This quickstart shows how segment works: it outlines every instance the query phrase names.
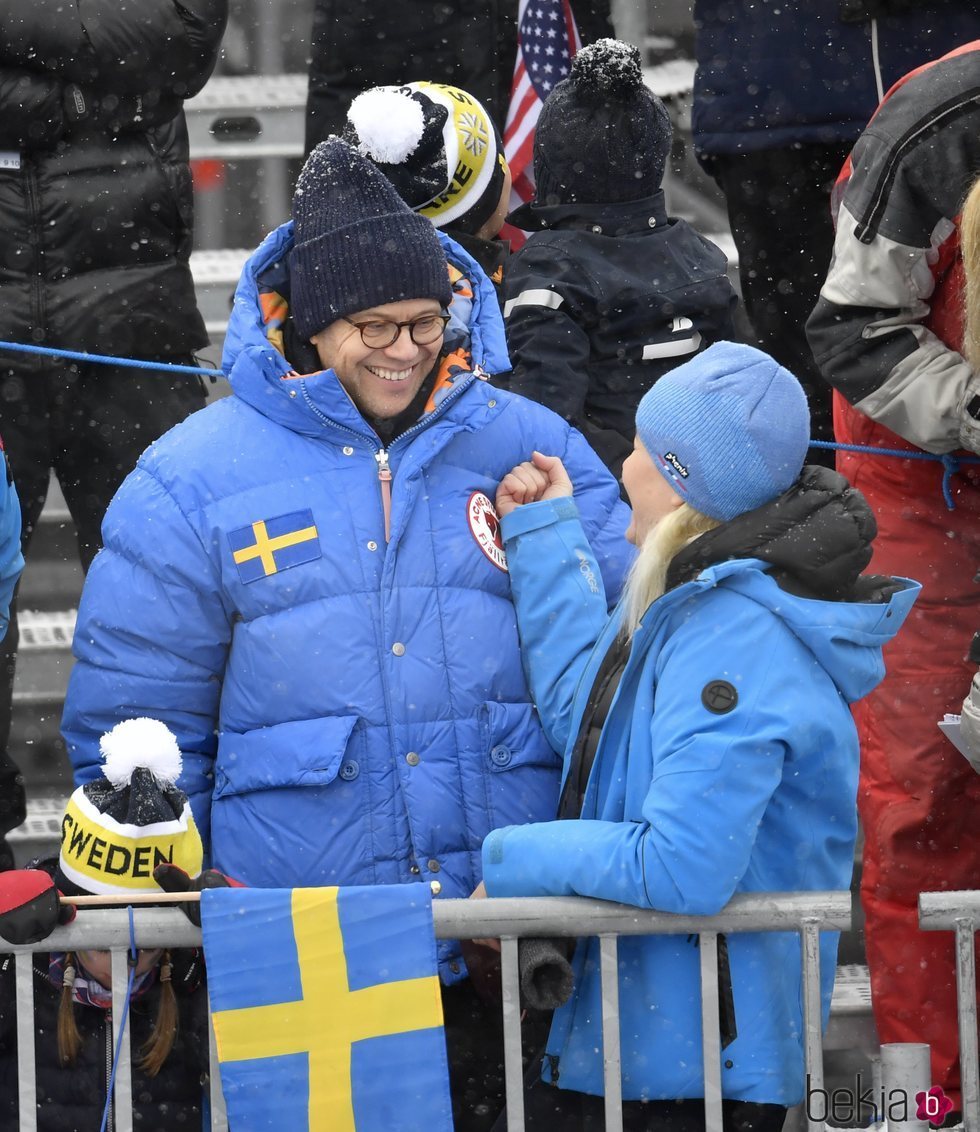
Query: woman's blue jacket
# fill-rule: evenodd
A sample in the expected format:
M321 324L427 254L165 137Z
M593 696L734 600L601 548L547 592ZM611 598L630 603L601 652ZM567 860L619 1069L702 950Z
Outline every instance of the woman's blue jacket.
M575 470L585 522L611 593L618 592L629 560L620 537L629 517L615 482L579 435L549 410L493 387L481 375L508 366L494 288L464 251L446 239L445 248L476 289L453 300L454 327L465 316L474 368L459 372L434 409L390 444L391 492L390 541L386 544L378 455L383 445L329 370L298 377L268 339L256 278L288 263L291 223L269 235L243 270L229 327L224 363L234 393L195 414L148 449L111 504L103 528L105 546L89 572L79 612L63 730L79 783L99 774L99 736L120 719L146 715L163 720L177 735L184 761L182 779L214 866L252 886L283 887L440 881L443 896L467 896L481 878L480 846L497 825L547 818L555 811L560 765L534 713L523 674L511 590L492 503L499 479L536 447L562 453Z
M653 603L633 638L630 656L601 733L580 819L496 830L484 844L484 879L490 896L583 895L672 913L715 914L737 893L847 889L850 884L856 828L858 742L848 707L883 677L881 647L900 625L920 587L910 581L882 605L795 598L779 587L758 558L715 564ZM608 620L600 573L572 501L559 499L516 508L502 522L532 693L552 743L567 754L573 746L598 667L620 627L617 614ZM621 937L619 955L623 1094L626 1099L696 1098L704 1096L698 950L689 936ZM804 1080L800 940L792 933L730 934L728 940L737 1036L722 1054L722 1089L726 1098L791 1105L801 1101ZM543 1076L562 1087L601 1096L603 1088L598 940L589 940L576 950L574 997L555 1014ZM821 939L822 995L826 1019L835 970L837 936L826 932ZM709 686L724 681L736 698L730 710L713 709Z

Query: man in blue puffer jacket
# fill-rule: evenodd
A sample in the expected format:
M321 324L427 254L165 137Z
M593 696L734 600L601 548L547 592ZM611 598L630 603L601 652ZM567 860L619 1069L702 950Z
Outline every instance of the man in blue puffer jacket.
M246 266L235 299L223 360L235 394L198 413L150 447L116 496L104 521L104 548L90 570L81 604L63 730L79 783L99 773L98 736L122 718L145 715L163 720L178 737L185 767L181 779L214 866L253 886L311 886L440 881L442 896L469 896L481 878L480 844L493 827L553 817L561 763L541 729L525 684L506 562L492 501L498 480L537 446L560 452L574 470L581 512L609 594L618 594L629 559L621 537L629 519L615 483L580 435L549 410L488 385L487 373L509 368L493 286L467 254L404 204L381 173L346 144L333 138L317 147L304 168L293 200L293 221L270 234ZM456 943L442 942L439 957L444 984L465 978Z

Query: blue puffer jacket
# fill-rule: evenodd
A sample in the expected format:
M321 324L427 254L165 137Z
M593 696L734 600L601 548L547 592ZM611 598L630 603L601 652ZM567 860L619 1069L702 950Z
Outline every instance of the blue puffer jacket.
M920 587L889 581L875 602L799 598L781 588L761 558L732 559L704 568L654 602L643 619L601 732L580 819L494 831L484 846L484 880L491 896L583 895L674 913L714 914L737 892L828 890L849 887L856 830L857 738L848 705L868 692L883 676L881 647L899 627ZM564 499L523 506L504 518L503 527L532 690L545 727L569 758L599 665L619 630L620 617L608 620L596 568L573 503ZM619 952L623 1095L629 1100L703 1097L698 951L687 936L622 937ZM723 1052L722 1087L725 1098L792 1105L803 1097L803 1067L799 937L788 933L733 934L728 941L737 1037ZM575 953L575 995L555 1014L543 1076L561 1087L601 1096L603 1088L598 940L588 940ZM818 484L805 493L810 521L794 552L802 555L829 525L818 514L835 499ZM826 932L820 940L825 1017L835 970L837 936ZM730 710L712 711L708 686L726 681L736 700ZM841 526L854 529L854 515L843 515Z
M909 71L980 35L980 12L975 5L938 0L910 3L906 0L809 0L804 4L772 0L697 0L694 7L697 61L692 126L698 156L783 148L796 144L849 144L857 139L879 102L875 64L884 91Z
M0 439L0 641L5 636L9 622L9 607L16 585L24 566L24 561L21 551L21 513L19 501L3 448L2 439Z
M493 827L553 815L560 765L537 720L522 673L514 609L492 502L499 479L536 447L564 453L576 475L585 522L611 593L618 592L628 561L620 546L628 515L614 481L576 431L542 407L493 387L473 372L461 372L435 409L389 446L392 494L390 542L386 545L378 461L380 442L330 370L285 380L290 365L266 338L255 276L285 259L293 237L291 223L270 235L245 267L236 297L224 358L234 394L190 417L147 450L112 502L103 525L104 545L88 576L79 613L63 730L79 783L97 775L99 736L119 719L145 714L163 720L177 735L185 759L182 780L215 866L256 887L441 881L443 896L468 896L480 878L480 844ZM477 287L470 312L474 362L489 370L507 366L499 310L492 286L464 252L447 240L446 247Z

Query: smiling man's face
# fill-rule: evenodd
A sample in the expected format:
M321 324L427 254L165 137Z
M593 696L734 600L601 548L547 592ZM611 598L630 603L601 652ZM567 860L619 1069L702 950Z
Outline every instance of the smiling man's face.
M332 368L359 410L366 417L388 419L395 417L409 406L424 381L436 364L444 340L441 333L431 342L421 345L414 342L406 326L391 345L382 349L372 348L364 344L359 330L352 323L362 324L403 322L441 314L440 303L431 299L398 301L354 313L333 323L311 338L324 368Z

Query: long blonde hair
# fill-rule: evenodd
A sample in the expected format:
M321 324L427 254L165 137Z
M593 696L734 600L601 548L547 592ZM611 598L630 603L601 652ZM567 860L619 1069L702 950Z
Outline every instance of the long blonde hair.
M962 208L959 228L960 248L965 278L964 297L964 328L962 352L975 370L980 370L980 178L971 187Z
M623 635L630 640L649 606L665 592L667 574L671 561L683 549L705 533L719 526L721 521L710 517L684 503L655 524L646 536L626 582L623 598Z

